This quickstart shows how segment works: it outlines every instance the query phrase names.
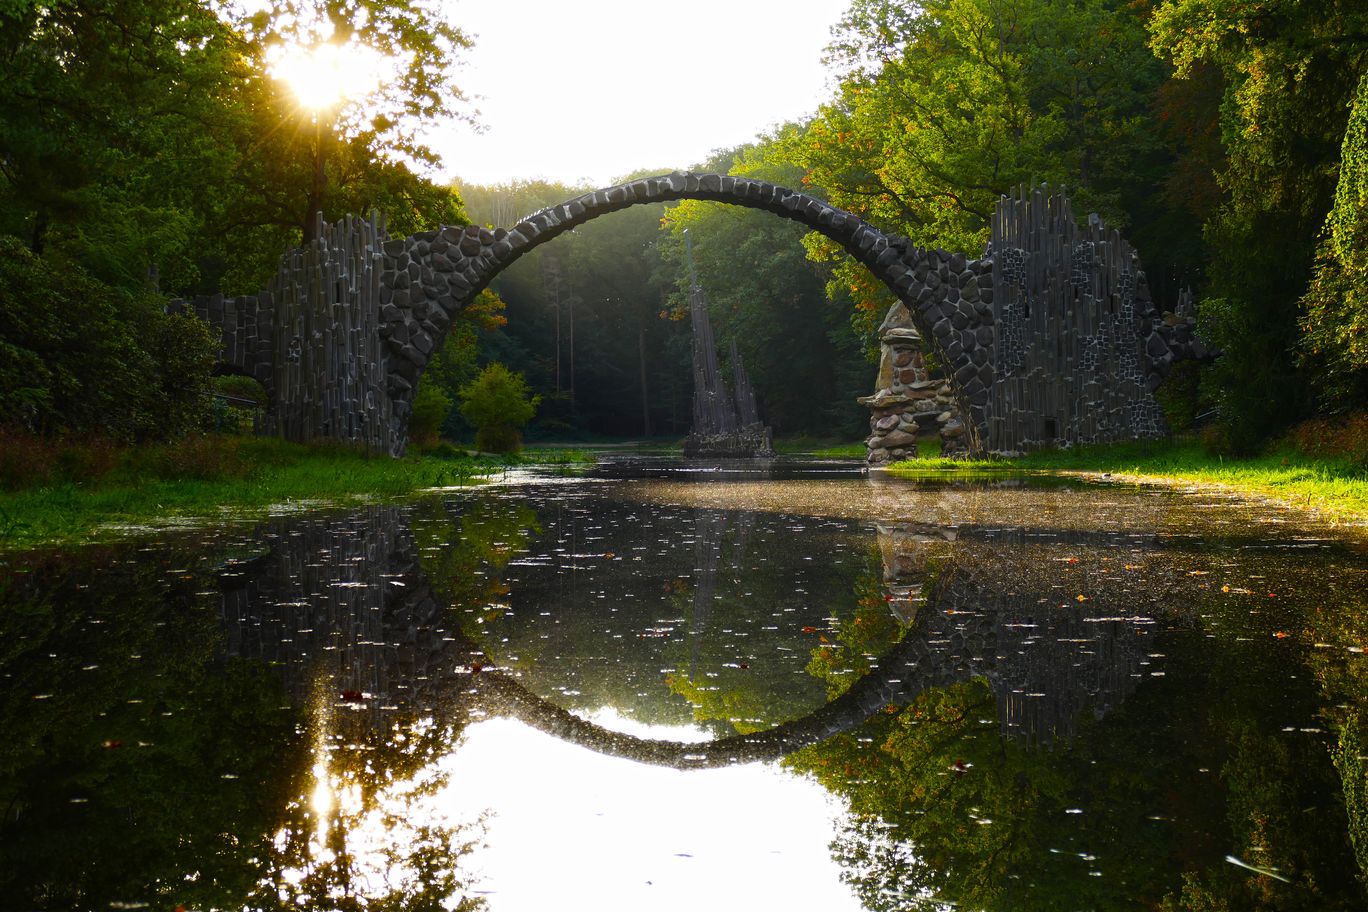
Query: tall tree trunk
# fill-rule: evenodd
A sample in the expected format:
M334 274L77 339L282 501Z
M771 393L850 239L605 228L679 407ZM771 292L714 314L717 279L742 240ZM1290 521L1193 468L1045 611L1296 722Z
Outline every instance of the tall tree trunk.
M645 334L645 330L643 326L639 331L639 350L640 384L642 408L643 430L643 436L648 438L651 436L650 409L647 380Z

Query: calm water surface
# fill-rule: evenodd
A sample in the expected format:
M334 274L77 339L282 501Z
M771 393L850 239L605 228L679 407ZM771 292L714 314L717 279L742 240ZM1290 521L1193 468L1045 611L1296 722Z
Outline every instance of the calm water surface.
M72 550L0 555L0 907L20 909L459 909L515 910L1367 909L1368 547L1271 507L1178 492L1020 480L931 486L865 476L837 463L692 469L677 463L617 461L584 475L524 475L441 497Z

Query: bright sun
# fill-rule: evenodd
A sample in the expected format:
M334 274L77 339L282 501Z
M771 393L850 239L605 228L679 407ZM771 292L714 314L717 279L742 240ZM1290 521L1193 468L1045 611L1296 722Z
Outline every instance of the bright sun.
M364 97L381 86L384 58L379 52L362 44L352 43L340 45L325 42L309 47L278 45L268 51L267 60L271 73L290 87L303 107L316 112L337 109L344 101Z

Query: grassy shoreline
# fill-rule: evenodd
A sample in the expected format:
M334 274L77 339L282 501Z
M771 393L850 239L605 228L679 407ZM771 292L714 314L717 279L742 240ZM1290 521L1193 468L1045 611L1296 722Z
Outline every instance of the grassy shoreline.
M950 460L941 458L910 460L891 465L886 471L895 476L913 479L1037 473L1062 474L1109 482L1202 487L1273 500L1297 508L1314 512L1333 522L1360 525L1368 524L1368 470L1347 459L1308 456L1290 448L1275 449L1266 455L1242 458L1225 457L1209 453L1197 441L1147 441L1050 451L1038 451L1013 459Z
M277 512L413 496L426 489L475 484L480 477L522 464L581 464L595 461L593 454L571 449L530 449L519 457L505 458L475 454L447 445L432 455L416 454L397 460L334 446L306 446L259 438L202 438L191 446L135 449L123 452L91 481L74 481L58 472L47 481L0 492L0 551L113 539L126 534L127 527L164 527L258 520ZM1233 459L1212 455L1194 441L1154 441L1037 452L1014 459L954 460L930 457L893 464L887 473L903 478L981 478L1020 474L1070 475L1101 481L1217 489L1257 498L1266 498L1314 513L1336 524L1368 526L1368 471L1346 459L1316 458L1285 448L1260 457ZM863 445L853 444L806 451L807 455L829 458L861 457Z
M522 456L507 458L451 450L439 456L415 454L397 460L336 446L309 446L262 438L203 438L196 447L135 448L115 455L112 465L90 480L76 481L59 474L49 481L0 492L0 551L105 540L121 537L127 527L170 527L226 521L251 521L295 509L413 496L425 489L474 484L482 477L521 464L578 464L594 458L576 451L526 451Z

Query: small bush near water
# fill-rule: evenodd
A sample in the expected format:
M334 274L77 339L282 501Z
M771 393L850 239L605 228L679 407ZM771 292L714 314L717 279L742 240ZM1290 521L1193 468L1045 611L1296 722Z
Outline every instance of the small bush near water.
M1318 458L1343 459L1361 469L1368 470L1368 411L1354 414L1329 418L1321 418L1305 422L1295 428L1288 437L1288 442L1299 452Z

